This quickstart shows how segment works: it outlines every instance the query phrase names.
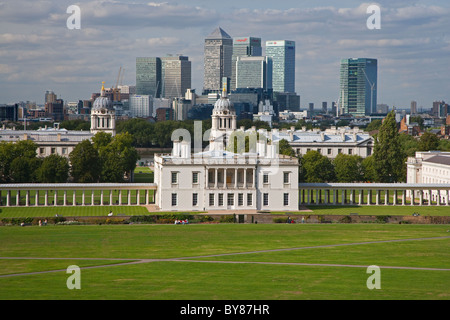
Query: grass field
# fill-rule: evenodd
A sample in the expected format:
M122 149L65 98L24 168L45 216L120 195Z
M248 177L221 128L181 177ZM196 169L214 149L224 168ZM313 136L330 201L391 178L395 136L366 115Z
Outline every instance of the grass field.
M39 300L80 299L227 300L304 300L308 299L327 300L450 300L450 235L448 225L312 224L198 224L194 225L128 225L17 227L0 227L0 299L35 299ZM65 268L74 264L81 267L81 290L69 290L66 285L67 275ZM368 264L381 267L381 289L369 290L366 285ZM60 271L35 274L19 274L52 270ZM116 264L131 261L135 264Z

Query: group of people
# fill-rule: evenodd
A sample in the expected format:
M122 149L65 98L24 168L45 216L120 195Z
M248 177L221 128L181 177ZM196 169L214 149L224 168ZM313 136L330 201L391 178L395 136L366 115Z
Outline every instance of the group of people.
M294 219L291 219L289 216L286 221L286 223L296 223ZM301 222L301 223L305 223L305 221L304 217L302 217Z
M177 218L174 223L175 224L187 224L189 223L187 219L183 220L178 220Z

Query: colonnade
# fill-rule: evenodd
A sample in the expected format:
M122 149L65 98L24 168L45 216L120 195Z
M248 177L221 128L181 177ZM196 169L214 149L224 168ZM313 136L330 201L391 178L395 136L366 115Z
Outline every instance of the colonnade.
M300 195L300 204L305 205L409 205L413 206L434 205L449 205L450 185L435 184L404 184L400 183L386 184L358 183L353 184L335 183L303 183L299 185Z
M4 184L0 185L0 206L75 206L79 205L83 206L90 205L147 205L155 203L157 195L157 189L155 184L92 184Z
M249 188L254 189L256 185L256 168L226 168L226 167L222 169L220 168L212 168L208 169L208 187L210 188L214 187L215 189L220 188L241 188L245 189ZM227 175L232 178L230 183L227 183ZM243 175L242 179L239 179L239 172ZM221 179L219 179L219 172L222 174ZM231 171L231 175L227 174Z

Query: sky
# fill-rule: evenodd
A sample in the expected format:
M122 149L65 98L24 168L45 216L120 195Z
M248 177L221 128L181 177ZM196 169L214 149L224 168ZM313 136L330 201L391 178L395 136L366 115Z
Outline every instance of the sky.
M296 91L301 97L301 107L306 108L311 101L320 109L322 101L338 101L340 60L347 58L378 58L378 103L384 103L397 108L409 107L412 100L417 101L418 106L428 110L436 100L450 101L450 4L449 0L411 1L388 1L368 2L348 0L338 1L314 0L305 1L291 0L203 0L154 2L137 0L89 0L83 1L61 0L57 1L39 0L0 1L0 103L14 103L20 101L33 101L43 105L45 90L51 90L67 102L89 99L93 92L99 92L103 80L106 87L116 86L120 67L123 71L123 85L135 85L135 57L165 56L169 54L187 55L192 63L192 87L200 94L203 86L203 53L205 37L219 26L233 37L249 36L260 37L264 46L266 40L291 40L296 42ZM72 13L65 12L71 4L80 7L80 29L69 29L66 24ZM380 29L369 29L366 22L373 14L366 9L375 3L380 9Z

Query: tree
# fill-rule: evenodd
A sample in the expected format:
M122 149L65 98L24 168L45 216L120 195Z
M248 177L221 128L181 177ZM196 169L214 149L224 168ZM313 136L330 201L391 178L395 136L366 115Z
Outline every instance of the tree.
M67 182L69 175L69 170L70 168L68 159L62 156L55 154L53 154L48 156L43 159L42 163L37 171L37 178L39 182L44 183L63 183Z
M279 154L293 157L296 155L294 150L287 140L283 139L279 141Z
M335 176L334 168L332 163L327 157L322 155L318 151L313 150L309 151L302 157L300 162L302 174L300 177L301 181L309 183L315 183L329 182L334 180Z
M36 150L37 146L32 140L22 140L18 142L0 142L0 181L4 183L15 182L25 183L26 182L34 182L35 178L35 171L39 165L39 160L37 159Z
M334 169L336 177L336 181L345 183L358 182L363 181L363 175L362 164L363 158L357 155L348 155L341 153L336 156L333 162L334 166Z
M377 135L375 135L375 141L373 157L374 157L374 165L377 175L377 182L391 183L405 180L406 170L406 155L399 142L399 135L395 118L395 113L393 109L392 111L388 113L381 126Z
M365 130L369 132L372 131L379 130L382 124L382 121L378 119L374 119L376 120L371 121L367 126Z
M438 150L439 146L439 139L436 134L426 131L420 137L418 143L418 151L423 151Z
M377 180L377 173L374 164L374 159L373 155L372 155L363 159L362 163L361 164L363 177L364 181L368 182L372 182Z
M92 143L88 140L84 140L76 145L72 152L69 154L69 158L71 165L71 175L75 182L88 183L99 182L102 166L97 149L95 149Z

